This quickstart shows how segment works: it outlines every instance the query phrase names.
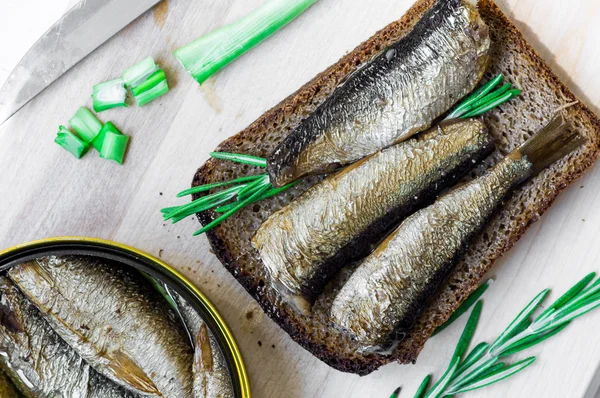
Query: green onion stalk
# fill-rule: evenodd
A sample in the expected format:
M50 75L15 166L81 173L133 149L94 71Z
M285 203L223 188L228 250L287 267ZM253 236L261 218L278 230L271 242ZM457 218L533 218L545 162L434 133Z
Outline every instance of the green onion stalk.
M170 220L174 223L178 222L187 217L213 208L219 215L216 219L196 232L194 235L199 235L213 228L246 206L269 198L289 189L300 181L295 181L285 186L277 188L272 186L267 173L263 173L258 175L241 177L233 180L199 186L188 189L179 193L176 197L205 193L216 188L227 187L226 189L205 195L187 204L179 206L166 208L161 210L164 220ZM520 94L520 90L513 88L509 83L497 88L503 79L503 75L498 75L468 97L453 111L449 114L448 119L467 118L478 116L506 102ZM249 155L220 152L209 153L212 158L249 165L264 169L267 165L267 159Z
M273 34L301 14L317 0L269 0L262 6L241 19L229 25L225 26L199 38L174 52L175 56L196 81L201 84L219 70L265 39Z

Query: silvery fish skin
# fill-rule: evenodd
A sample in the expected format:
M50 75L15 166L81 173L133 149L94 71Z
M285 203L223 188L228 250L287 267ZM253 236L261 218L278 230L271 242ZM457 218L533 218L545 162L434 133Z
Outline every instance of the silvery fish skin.
M88 397L91 398L136 398L141 396L128 391L114 383L94 370L92 370L90 378L90 385Z
M193 360L193 352L182 326L164 300L152 290L142 276L110 262L89 257L53 257L42 258L13 267L9 272L9 276L20 289L40 310L56 332L84 359L100 373L123 387L144 396L177 398L192 396L192 374L190 365Z
M252 244L258 251L275 287L286 301L303 313L309 313L311 301L322 291L325 284L339 269L350 261L362 258L403 218L421 206L428 204L443 189L452 185L493 150L494 142L483 122L477 119L443 122L420 137L411 139L381 151L350 166L316 184L287 206L272 215L260 226L252 240Z
M460 0L438 0L409 34L354 73L280 144L268 159L267 169L273 185L282 186L303 176L329 172L342 165L352 163L428 128L434 120L450 109L456 102L474 89L482 77L489 62L488 52L490 45L489 30L474 6Z
M438 199L435 203L407 218L357 269L336 296L331 309L331 317L334 322L355 336L364 351L385 350L396 338L395 333L400 333L411 326L417 313L428 297L451 269L457 257L465 248L469 241L483 226L513 188L533 174L533 165L527 158L516 153L508 156L481 177L456 188Z
M35 398L41 397L64 398L134 398L133 394L128 393L97 373L66 343L59 337L42 317L37 308L6 278L0 276L0 367L7 372L25 396ZM17 397L13 390L11 395L6 395L0 387L0 397Z
M194 308L184 299L174 292L173 296L177 305L192 336L194 341L195 351L193 368L194 386L194 396L197 398L234 398L234 392L228 367L222 352L215 338L208 330L205 323L202 318Z

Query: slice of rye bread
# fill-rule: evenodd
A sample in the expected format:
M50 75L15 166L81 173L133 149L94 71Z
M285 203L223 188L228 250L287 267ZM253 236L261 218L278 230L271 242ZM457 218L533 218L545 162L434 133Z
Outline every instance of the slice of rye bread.
M529 225L538 219L560 192L586 171L599 155L600 119L580 102L563 112L576 130L589 139L586 145L555 164L516 191L462 256L455 269L435 293L409 333L390 356L357 353L356 344L348 337L334 328L327 318L333 296L353 269L350 264L328 285L325 293L318 299L311 316L307 317L298 314L280 300L270 284L265 268L250 240L259 225L271 214L285 205L317 181L320 177L310 177L288 192L246 208L207 234L211 246L222 263L259 303L267 314L299 344L326 363L339 370L365 375L390 362L414 363L421 349L436 327L442 324L475 288L495 261L521 237ZM518 30L492 0L480 0L479 7L482 17L489 26L492 40L491 64L484 81L500 73L524 91L520 97L486 114L485 121L497 142L497 151L465 179L480 175L503 156L518 146L549 121L557 109L578 99L555 75L527 42ZM435 0L419 0L400 20L389 25L258 119L245 130L223 142L217 150L267 157L283 138L320 104L349 73L407 33ZM198 170L193 181L193 186L264 172L253 167L210 159ZM205 225L214 219L216 213L206 212L198 215L200 222Z

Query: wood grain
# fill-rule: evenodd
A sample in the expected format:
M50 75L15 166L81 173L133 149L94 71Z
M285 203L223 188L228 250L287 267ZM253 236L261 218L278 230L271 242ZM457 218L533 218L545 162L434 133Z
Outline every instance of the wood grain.
M428 342L415 366L390 365L364 379L332 370L299 347L267 317L210 253L206 238L190 236L199 226L193 218L176 225L163 224L158 209L179 203L174 194L188 186L195 171L219 142L240 130L380 28L403 15L412 0L387 1L383 0L359 1L321 0L295 22L199 87L179 66L170 52L198 36L240 17L261 4L264 0L207 0L200 2L173 0L156 16L149 11L72 70L0 128L0 207L5 215L0 225L0 247L51 236L80 235L117 240L161 257L184 273L217 305L235 335L243 352L255 397L387 397L399 384L404 388L403 396L410 397L426 373L437 375L446 366L465 320L460 321ZM490 341L532 296L545 287L553 287L558 294L587 272L600 269L600 245L595 244L600 234L600 214L594 210L600 191L599 166L560 196L556 203L492 271L498 281L486 292L482 320L475 339ZM595 0L574 0L568 3L555 0L503 0L498 2L563 80L597 112L600 105L600 80L596 79L600 55L600 8ZM145 107L110 110L99 115L102 121L110 120L133 138L124 167L101 159L92 151L79 162L52 142L59 124L65 124L80 105L89 105L92 84L113 78L146 55L153 55L167 71L172 92ZM539 356L535 365L514 379L470 395L481 397L593 397L598 387L597 371L600 363L600 346L593 331L600 326L600 312L582 318L552 339L526 353Z

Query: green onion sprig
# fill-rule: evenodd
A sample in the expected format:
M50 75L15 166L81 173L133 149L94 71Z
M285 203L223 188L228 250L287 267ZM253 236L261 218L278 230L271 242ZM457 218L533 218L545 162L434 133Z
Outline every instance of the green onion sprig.
M170 220L174 223L200 212L213 209L220 214L214 221L197 231L194 235L203 233L215 227L244 207L277 195L296 185L299 181L294 182L279 188L273 187L270 183L268 173L242 177L232 180L208 184L187 189L176 195L180 197L201 193L220 187L231 187L219 192L204 196L184 205L166 208L161 210L164 220ZM478 116L520 94L520 90L512 88L511 84L506 84L496 89L503 79L503 75L499 75L483 86L466 99L452 112L448 118L466 118ZM222 152L210 152L212 158L263 168L267 168L267 159L250 155ZM483 294L488 285L484 285L479 293ZM465 312L469 307L460 309L461 313L455 317ZM467 304L473 305L479 296Z
M174 52L175 57L200 85L216 72L277 31L301 14L317 0L269 0L262 6L252 12L245 17L229 25L225 26L199 38Z
M600 306L600 278L593 281L597 275L591 272L545 310L533 318L534 312L539 311L542 303L549 293L548 289L543 290L525 307L492 344L483 342L477 345L467 355L467 348L470 344L481 312L482 302L478 301L473 310L462 334L450 364L438 382L429 389L430 375L425 378L414 398L437 398L448 397L485 387L510 377L531 365L536 358L530 357L510 365L499 360L520 352L544 341L560 332L575 319Z

